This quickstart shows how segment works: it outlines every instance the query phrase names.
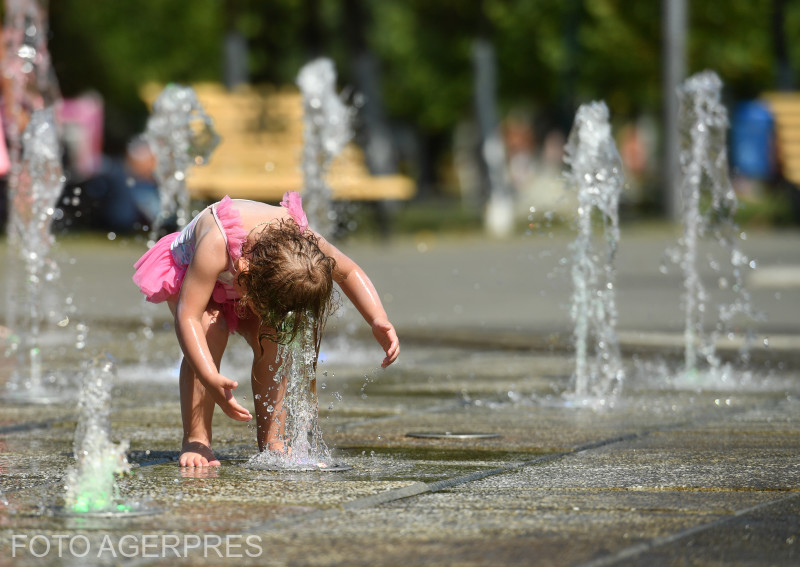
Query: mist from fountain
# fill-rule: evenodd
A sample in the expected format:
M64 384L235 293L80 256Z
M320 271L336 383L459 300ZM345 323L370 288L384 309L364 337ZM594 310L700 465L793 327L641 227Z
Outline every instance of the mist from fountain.
M721 100L722 82L715 73L706 70L687 79L678 90L679 104L679 124L681 144L681 194L683 201L683 236L680 242L680 265L684 278L683 306L685 317L684 341L685 345L684 362L686 375L696 374L701 360L716 374L723 370L716 349L717 339L730 333L731 326L739 317L752 321L758 318L752 308L749 293L744 283L744 271L755 268L756 264L740 251L737 243L741 235L734 218L739 203L729 178L726 137L728 125L727 112ZM719 288L734 292L733 302L719 304L717 320L711 332L706 332L704 321L708 314L711 294L705 287L698 273L699 256L698 247L700 240L711 235L727 253L730 272L725 274L722 263L710 258L710 267L720 273Z
M327 238L332 238L337 218L332 203L332 192L326 178L332 162L340 154L352 137L351 122L352 110L343 102L342 98L336 91L336 73L332 60L325 58L319 58L303 66L297 76L297 84L301 91L303 103L304 139L301 166L304 182L303 192L304 208L309 220L310 226Z
M166 222L175 216L177 228L181 228L190 220L190 197L186 187L186 177L191 166L207 164L220 139L213 126L213 120L204 110L192 88L171 84L165 87L154 102L153 111L148 120L144 137L156 159L155 177L158 183L161 204L160 211L151 228L151 240L154 244Z
M593 102L579 107L565 149L565 162L569 167L567 187L577 192L577 236L571 246L572 254L571 274L574 288L570 313L574 326L574 341L576 353L575 384L574 396L579 400L590 397L600 404L610 403L621 390L624 374L616 331L617 318L615 257L619 239L618 202L624 183L621 161L611 132L608 107L602 102ZM593 219L599 216L602 226L602 246L594 241Z

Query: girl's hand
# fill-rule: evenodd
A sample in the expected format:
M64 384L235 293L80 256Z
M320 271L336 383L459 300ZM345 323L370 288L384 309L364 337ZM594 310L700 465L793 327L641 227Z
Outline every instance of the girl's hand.
M242 421L249 421L253 417L247 409L240 405L233 395L233 390L238 387L238 383L225 377L220 374L217 378L205 385L206 389L225 414L235 420Z
M378 319L372 322L372 331L374 336L385 352L386 356L382 362L381 367L385 368L396 360L400 351L398 339L393 325L387 319Z

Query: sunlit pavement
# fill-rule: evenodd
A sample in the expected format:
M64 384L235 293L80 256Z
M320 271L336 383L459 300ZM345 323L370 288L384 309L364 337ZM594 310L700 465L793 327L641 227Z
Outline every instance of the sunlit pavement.
M569 231L536 234L506 242L426 234L381 245L345 241L340 247L360 263L374 281L401 336L402 352L396 366L378 370L381 352L368 338L352 309L343 308L331 324L318 373L321 425L336 462L353 467L346 472L275 472L250 470L241 465L256 451L253 428L216 414L214 448L223 465L217 469L180 469L175 462L181 432L176 377L179 353L165 308L144 305L130 281L131 265L145 247L140 241L64 241L61 291L76 306L68 324L44 335L46 367L75 376L88 358L105 351L118 365L113 394L112 430L114 441L129 440L133 472L117 482L122 499L140 504L145 514L96 518L62 516L65 471L73 464L72 443L78 413L73 392L66 388L59 403L46 405L0 402L0 558L12 564L251 565L796 565L800 512L797 451L800 442L797 338L800 334L800 282L792 276L800 262L800 234L750 231L741 246L758 264L748 276L754 307L765 314L749 338L750 361L721 376L682 375L681 272L665 261L665 249L676 244L673 233L641 227L627 232L619 246L617 280L620 341L627 365L622 395L614 399L569 397L574 361L570 345ZM248 353L241 340L233 339L223 369L242 383L236 396L253 403L246 384ZM743 326L718 345L723 359L735 360L746 336ZM702 268L706 288L719 294L719 273ZM86 347L75 348L76 325L85 325Z

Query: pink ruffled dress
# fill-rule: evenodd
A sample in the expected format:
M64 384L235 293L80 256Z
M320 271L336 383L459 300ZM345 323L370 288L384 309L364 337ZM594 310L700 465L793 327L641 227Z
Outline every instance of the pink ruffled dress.
M225 240L229 258L229 269L219 275L211 298L222 305L225 318L231 333L235 332L238 327L238 317L235 310L239 297L233 285L234 274L233 267L242 254L242 246L247 237L239 212L233 206L233 200L226 196L197 215L182 231L169 234L163 237L134 264L135 272L133 280L149 302L158 303L178 297L185 274L194 254L194 233L197 220L207 211L212 214ZM308 222L302 207L301 197L294 191L285 194L281 204L289 212L302 234L308 227Z

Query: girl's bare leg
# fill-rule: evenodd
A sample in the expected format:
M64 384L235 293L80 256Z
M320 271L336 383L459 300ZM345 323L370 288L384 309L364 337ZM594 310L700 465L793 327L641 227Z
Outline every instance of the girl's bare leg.
M179 462L180 466L219 466L220 462L215 457L211 449L212 435L212 420L215 408L215 403L185 357L181 364L179 382L183 431L182 447ZM218 369L228 340L228 328L219 305L213 302L207 309L203 319L203 327L213 360ZM174 314L176 305L170 301L170 307Z
M257 353L261 356L254 356L251 381L254 397L258 396L256 400L257 437L260 451L269 450L283 453L285 449L284 440L286 420L286 413L283 403L288 379L284 376L275 381L276 372L281 363L277 359L277 344L265 340L263 353Z
M259 330L258 321L254 318L240 320L239 331L246 339L253 351L253 362L251 378L252 390L254 395L258 445L260 451L269 450L279 452L285 451L284 438L286 413L283 404L286 387L286 376L276 381L276 374L281 362L278 358L278 345L273 342L264 340L259 343L258 334Z

